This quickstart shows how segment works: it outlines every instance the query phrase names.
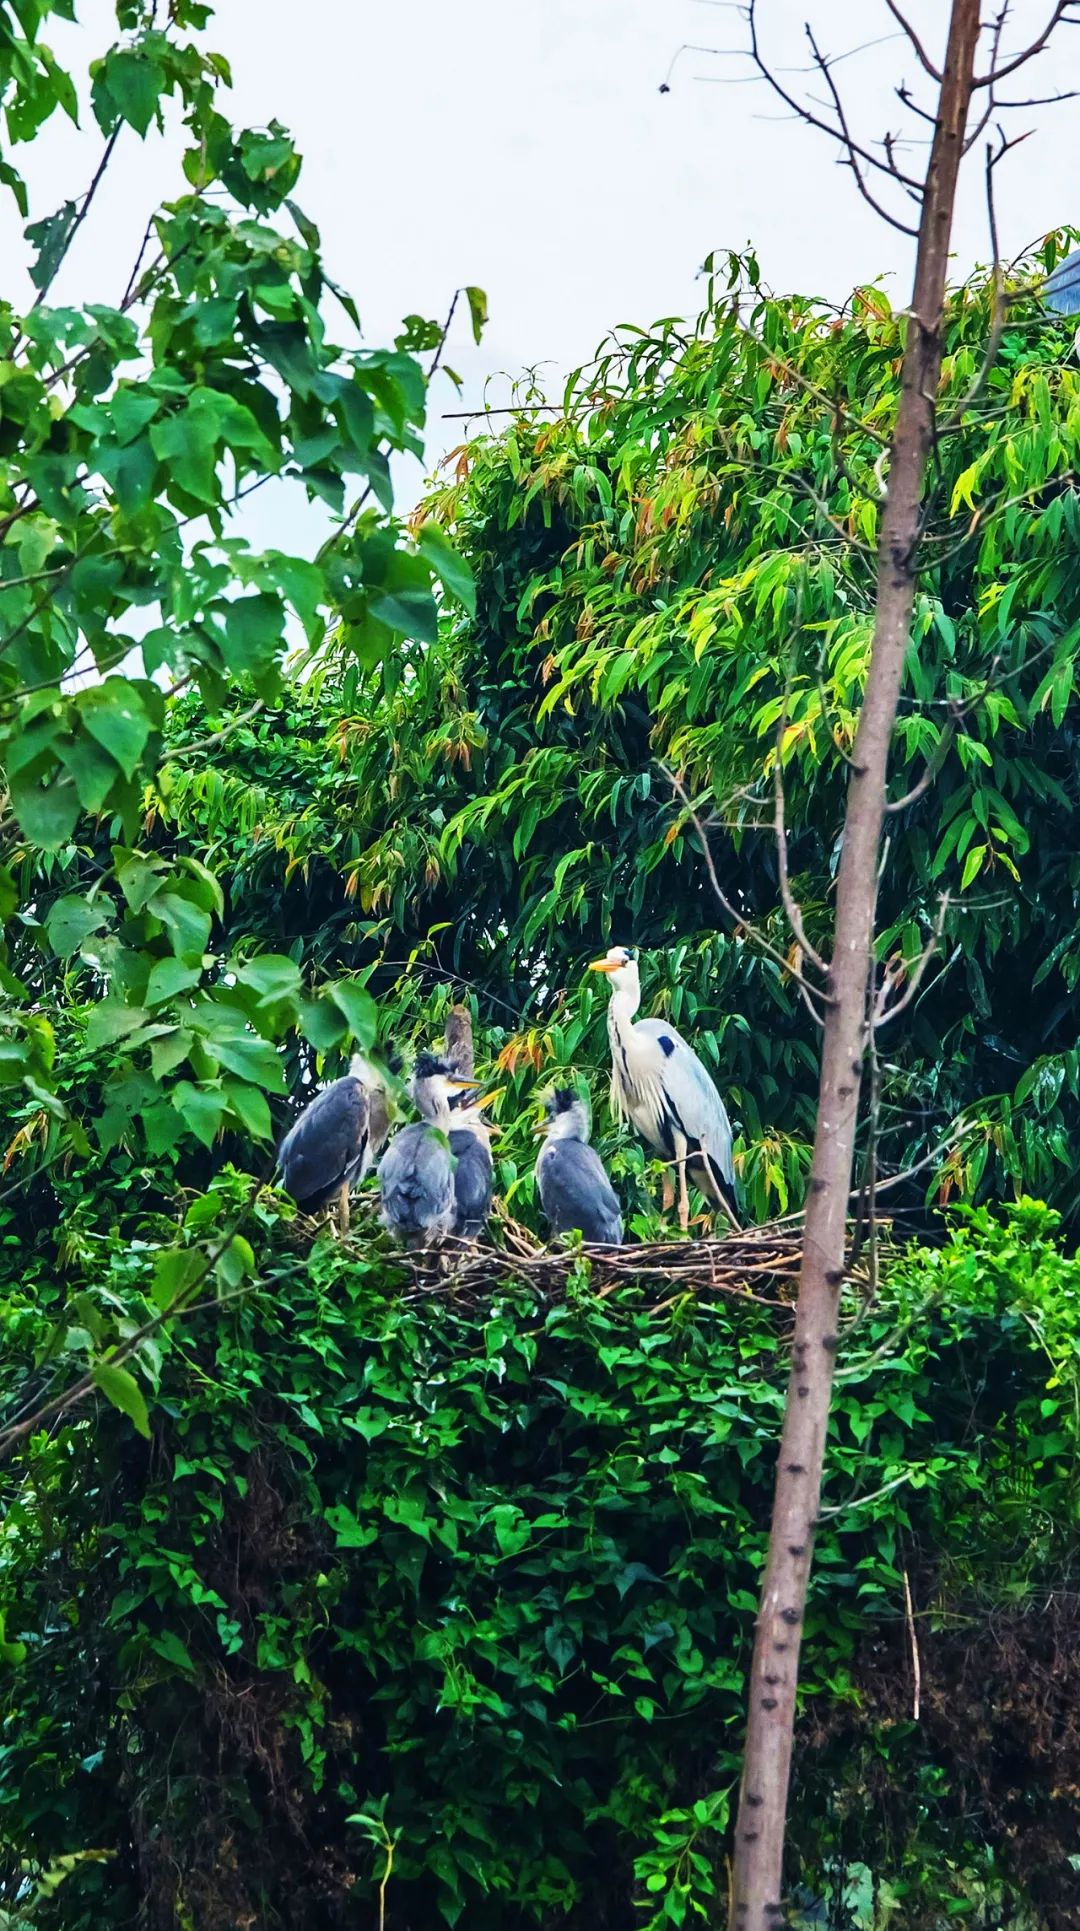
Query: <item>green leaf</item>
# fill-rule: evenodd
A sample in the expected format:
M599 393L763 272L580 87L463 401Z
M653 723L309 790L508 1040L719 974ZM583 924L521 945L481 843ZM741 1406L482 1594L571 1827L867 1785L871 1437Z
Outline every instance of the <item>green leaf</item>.
M165 84L162 69L138 49L119 48L112 51L100 65L93 91L95 111L104 130L109 131L117 116L131 125L141 137L145 137ZM110 115L105 97L115 111Z
M76 221L77 211L75 202L67 201L53 215L28 225L24 231L25 238L36 251L36 258L29 268L30 277L36 289L41 290L50 285L63 258Z
M73 895L67 895L54 902L46 920L46 930L51 947L58 957L66 958L77 951L90 934L99 930L106 923L107 907L91 904L87 899Z
M115 998L107 998L91 1010L87 1030L87 1046L92 1052L111 1044L136 1032L144 1025L148 1015L142 1007L132 1007Z
M470 617L476 615L476 594L473 573L468 563L450 543L440 525L429 519L421 527L417 540L419 552L428 561L447 591L457 598Z
M158 890L150 901L148 908L166 927L176 957L192 964L201 963L208 946L211 922L210 916L204 909L176 891Z
M961 881L961 891L966 891L981 869L987 850L986 844L981 844L969 850L963 869Z
M11 802L21 829L28 841L46 851L54 851L69 842L80 814L80 802L75 786L67 774L57 774L54 768L42 776L33 770L10 774Z
M147 1007L153 1007L197 986L202 978L202 964L189 965L174 957L157 961L151 969L144 998Z
M226 1108L225 1096L221 1091L207 1086L197 1087L186 1081L179 1081L173 1090L172 1103L196 1138L208 1148L212 1147L222 1124Z
M151 730L151 723L138 693L124 680L110 678L104 683L79 694L78 703L84 727L113 758L128 779L132 778L137 770Z
M223 1086L231 1111L241 1127L255 1139L268 1140L272 1137L272 1121L269 1106L262 1092L255 1087L234 1081L224 1081Z
M195 1666L189 1651L179 1636L173 1630L167 1630L161 1633L150 1636L148 1640L149 1647L165 1660L189 1675L195 1675Z
M341 980L330 985L327 989L330 997L347 1019L350 1031L359 1047L366 1048L374 1043L377 1027L377 1009L371 995L355 981Z
M488 300L484 290L476 286L466 286L464 291L468 302L474 342L479 345L483 331L488 319Z
M146 1438L151 1438L147 1406L142 1391L132 1374L121 1366L103 1361L92 1368L92 1377L95 1385L111 1404L131 1419L137 1431Z
M212 1041L212 1050L223 1066L240 1077L277 1093L285 1093L285 1082L281 1059L270 1044L252 1034L237 1033L231 1036L215 1032Z
M300 1004L300 1023L302 1032L317 1051L324 1053L339 1045L346 1035L346 1022L340 1015L340 1007L336 1011L333 1003L326 996L311 1000L302 1000Z
M291 959L285 956L267 953L259 955L239 965L233 965L231 969L237 981L257 993L260 1006L271 1005L284 1000L294 1000L299 996L301 981L299 969Z
M9 1666L17 1665L23 1661L27 1653L27 1647L24 1643L6 1638L5 1627L5 1612L0 1611L0 1663Z
M151 1296L159 1309L164 1309L180 1301L206 1274L206 1257L197 1249L172 1247L161 1252L155 1257Z

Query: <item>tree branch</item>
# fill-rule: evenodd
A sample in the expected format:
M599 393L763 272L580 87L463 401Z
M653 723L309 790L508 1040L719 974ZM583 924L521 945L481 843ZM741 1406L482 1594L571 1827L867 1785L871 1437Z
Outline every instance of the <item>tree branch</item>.
M682 802L687 815L699 838L713 891L722 909L738 928L793 980L806 997L806 1004L818 1000L824 1007L832 1003L830 996L825 990L812 986L786 956L756 929L726 896L719 880L705 828L682 782L671 769L661 762L659 768ZM811 1004L810 1008L817 1023L822 1024L820 1015Z

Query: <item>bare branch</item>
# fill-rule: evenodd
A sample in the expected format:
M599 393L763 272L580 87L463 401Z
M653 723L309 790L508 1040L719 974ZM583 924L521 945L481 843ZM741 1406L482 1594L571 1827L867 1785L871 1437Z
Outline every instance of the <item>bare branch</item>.
M900 798L887 802L884 807L886 814L895 814L909 807L927 792L939 773L955 736L955 722L950 719L943 730L937 746L927 764L922 776L916 784Z
M901 174L894 167L854 141L848 130L839 95L829 73L828 64L820 54L808 25L807 31L816 62L823 74L836 106L840 125L833 126L785 88L762 54L757 29L757 0L748 0L747 15L750 37L750 55L762 76L776 94L797 117L835 141L844 149L847 164L851 167L862 195L889 224L914 237L918 230L901 221L879 203L869 190L859 164L878 172L916 194L921 193L921 184L911 177Z
M810 985L791 961L755 928L727 897L720 883L704 825L682 782L670 768L660 762L661 771L682 803L701 845L713 891L722 909L738 928L793 980L807 999L817 1001L826 1006L832 1003L830 995L824 990ZM823 1023L818 1012L810 1007L818 1024Z
M86 218L113 154L124 123L120 121L117 125L108 140L97 168L64 240L63 245L45 281L37 293L32 306L31 313L43 304L82 224Z
M875 1029L889 1022L910 1006L917 995L930 962L939 949L944 923L951 898L950 892L945 892L940 901L934 929L915 966L903 995L894 1005L886 1009L886 1001L896 982L895 977L887 972L875 1001L873 1023Z
M1039 36L1020 53L1009 60L1001 67L992 67L984 74L973 78L973 91L993 87L996 83L1022 68L1044 50L1059 24L1080 24L1077 17L1070 21L1067 16L1076 4L1076 0L1056 0L1051 15Z
M912 1720L918 1723L920 1716L921 1673L920 1657L914 1618L912 1596L908 1573L905 1568L902 1573L905 1603L905 1614L912 1657L913 1679L913 1697Z
M782 900L790 925L803 952L825 977L828 973L828 966L806 934L801 907L795 898L790 883L782 761L783 742L789 720L786 692L785 701L778 725L774 765L774 800L775 812L774 829L778 858L778 874Z
M929 59L921 40L913 26L901 11L895 0L884 0L888 10L901 28L925 72L938 84L941 80L941 72Z

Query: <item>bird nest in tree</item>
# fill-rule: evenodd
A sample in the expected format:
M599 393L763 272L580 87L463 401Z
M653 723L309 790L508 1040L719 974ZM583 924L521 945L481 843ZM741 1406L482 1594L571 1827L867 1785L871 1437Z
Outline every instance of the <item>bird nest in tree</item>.
M439 1247L412 1252L387 1251L387 1266L412 1278L406 1296L450 1295L483 1303L510 1281L530 1285L543 1299L555 1303L565 1298L572 1283L581 1286L583 1262L588 1268L589 1291L598 1299L630 1287L659 1309L689 1293L706 1298L723 1296L793 1313L800 1259L800 1224L796 1221L768 1224L718 1238L686 1239L607 1246L573 1244L541 1245L530 1231L502 1212L492 1221L492 1244L447 1238ZM370 1253L374 1227L356 1223L343 1245ZM313 1223L305 1218L294 1224L294 1243L305 1248L311 1245Z

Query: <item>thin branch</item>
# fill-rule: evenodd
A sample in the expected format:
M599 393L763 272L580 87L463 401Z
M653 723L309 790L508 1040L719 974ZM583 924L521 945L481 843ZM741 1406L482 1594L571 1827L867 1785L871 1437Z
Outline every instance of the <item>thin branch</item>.
M920 1716L921 1679L921 1666L913 1610L913 1604L908 1573L905 1568L902 1572L905 1604L905 1613L912 1658L913 1678L913 1697L912 1720L918 1723Z
M884 0L888 10L901 28L925 72L936 82L940 83L942 77L940 71L931 61L916 31L894 0Z
M875 1002L873 1025L875 1029L890 1021L911 1005L918 992L930 961L938 951L951 896L949 892L945 892L941 898L933 931L917 962L903 995L893 1006L887 1009L885 1003L894 983L887 974Z
M785 693L785 702L778 725L774 764L774 802L775 812L774 829L778 858L778 873L782 902L794 934L804 953L823 976L828 976L828 966L806 934L801 907L795 898L791 886L788 862L788 850L782 765L782 745L788 722L787 697Z
M107 142L98 166L65 238L62 248L45 282L39 290L31 307L31 313L43 304L82 224L85 220L111 159L124 124L121 120L114 129Z
M181 745L169 751L164 762L173 763L182 758L188 758L195 754L201 755L218 746L232 736L234 732L254 719L265 707L265 701L259 698L247 709L232 719L219 730L190 744Z
M956 724L951 718L942 731L937 745L919 781L900 798L887 802L884 807L885 814L895 814L909 807L925 794L938 776L955 736Z
M660 762L660 769L682 802L700 842L713 891L725 914L770 958L795 982L817 1024L823 1024L823 1019L812 1002L817 1000L826 1007L832 1003L831 996L823 989L810 985L790 959L761 934L731 902L724 892L719 880L705 828L681 780L664 764Z
M779 98L800 118L844 147L853 165L856 157L870 167L916 193L921 192L922 184L913 178L899 174L885 162L853 140L847 130L842 108L838 105L837 109L841 124L838 129L822 119L782 85L762 55L758 37L756 12L757 0L748 0L747 15L751 44L748 51L759 71ZM820 54L811 29L807 26L807 32L816 65L823 74L835 100L839 101L837 91L828 74L828 63Z
M1057 0L1049 20L1037 38L1020 53L1012 58L999 68L991 68L985 75L973 77L972 91L994 86L998 82L1021 68L1043 51L1058 25L1065 20L1067 24L1078 24L1077 20L1067 21L1066 16L1077 0Z

